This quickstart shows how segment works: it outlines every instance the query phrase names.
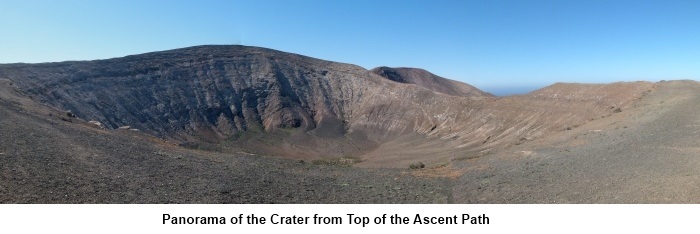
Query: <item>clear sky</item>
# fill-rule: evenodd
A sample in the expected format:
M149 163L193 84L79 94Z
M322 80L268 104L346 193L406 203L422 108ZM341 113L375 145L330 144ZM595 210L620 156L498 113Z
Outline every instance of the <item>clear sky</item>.
M264 47L335 61L356 64L369 69L379 66L420 67L444 77L465 82L489 91L518 87L538 87L557 82L576 82L595 83L621 81L675 79L700 79L700 1L666 1L562 0L540 1L517 0L393 1L328 0L236 1L135 1L69 0L65 1L3 0L0 6L0 63L29 62L46 62L100 59L206 44L239 44Z

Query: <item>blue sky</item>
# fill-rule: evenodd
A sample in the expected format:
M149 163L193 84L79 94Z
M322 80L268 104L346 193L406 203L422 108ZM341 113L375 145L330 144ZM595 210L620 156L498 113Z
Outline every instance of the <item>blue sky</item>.
M441 76L465 82L492 92L519 87L536 88L556 82L603 83L621 81L675 79L700 79L700 1L529 1L525 0L393 1L298 1L294 0L276 1L77 1L24 1L4 0L0 6L0 63L104 59L154 51L206 44L239 44L265 47L335 61L356 64L369 69L380 66L420 67Z

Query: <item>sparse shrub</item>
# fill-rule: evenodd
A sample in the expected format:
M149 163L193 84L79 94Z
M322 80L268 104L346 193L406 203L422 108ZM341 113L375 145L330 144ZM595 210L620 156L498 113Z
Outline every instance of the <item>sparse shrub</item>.
M417 162L419 163L414 163L409 165L409 169L420 169L425 168L425 165L421 162Z
M618 113L622 112L621 108L617 108L613 110L614 113Z

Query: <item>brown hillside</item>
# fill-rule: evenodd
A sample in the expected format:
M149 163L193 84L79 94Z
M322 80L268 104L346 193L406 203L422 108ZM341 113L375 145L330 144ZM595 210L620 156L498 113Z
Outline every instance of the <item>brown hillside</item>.
M482 91L468 84L447 79L433 74L425 70L417 68L401 68L379 67L371 70L374 73L387 79L401 83L412 84L437 92L455 96L474 97L492 97L493 95Z
M477 157L493 150L535 139L610 114L634 100L651 87L650 83L626 83L606 85L592 85L558 84L526 96L495 98L469 85L445 79L419 69L397 68L379 68L369 71L353 65L331 62L263 48L238 46L199 46L105 60L35 64L12 64L0 66L0 76L12 80L27 94L44 103L72 113L86 121L97 121L111 129L128 126L165 139L178 141L184 146L228 152L239 151L304 159L350 157L362 158L364 166L401 167L418 160L434 163L454 158Z
M418 69L379 68L369 71L354 65L331 62L263 48L238 46L201 46L104 60L34 64L0 64L0 203L462 203L697 203L694 181L698 180L698 118L700 85L695 81L649 82L623 82L608 84L582 84L558 83L525 95L498 98L484 93L468 85L444 79Z

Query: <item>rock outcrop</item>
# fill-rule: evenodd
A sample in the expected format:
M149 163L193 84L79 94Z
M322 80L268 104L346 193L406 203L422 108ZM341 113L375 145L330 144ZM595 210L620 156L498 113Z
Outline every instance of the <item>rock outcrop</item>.
M348 117L352 104L362 97L364 88L372 86L366 83L373 81L366 70L356 66L328 62L297 55L260 48L236 46L203 46L113 59L81 62L67 62L31 65L27 64L4 65L1 74L14 80L31 95L35 96L44 102L71 111L81 118L96 120L111 128L127 125L146 130L160 136L175 136L179 134L197 134L223 137L253 128L259 128L269 131L280 128L299 128L309 131L317 129L321 132Z

